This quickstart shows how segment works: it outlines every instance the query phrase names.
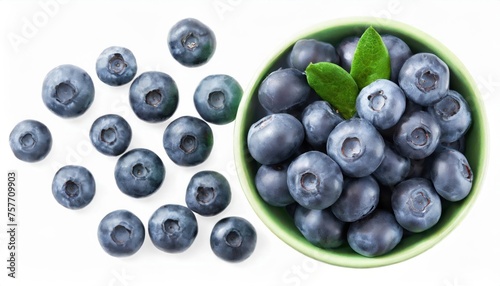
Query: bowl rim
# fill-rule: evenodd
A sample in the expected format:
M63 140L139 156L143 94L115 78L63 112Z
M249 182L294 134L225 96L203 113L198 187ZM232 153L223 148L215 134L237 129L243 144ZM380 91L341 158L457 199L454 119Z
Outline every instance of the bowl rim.
M366 268L386 266L404 261L414 257L428 250L445 238L450 232L458 226L470 210L479 195L486 169L489 150L489 139L486 130L488 125L485 115L484 103L475 81L467 69L457 56L449 50L446 46L418 28L395 20L373 17L349 17L347 18L340 18L320 23L302 31L298 35L288 39L273 53L271 57L264 61L251 79L249 84L243 95L234 124L233 151L236 169L240 184L247 200L256 214L269 230L281 240L296 250L309 257L333 265L354 268ZM249 126L247 118L243 115L248 114L252 97L259 85L259 80L271 67L294 42L327 29L355 26L372 26L376 29L385 28L401 32L418 42L424 43L443 54L442 60L452 66L458 77L464 80L465 84L472 92L471 97L475 97L476 115L481 123L480 133L483 143L483 149L478 154L478 167L474 172L474 191L467 197L467 201L457 216L453 217L441 231L431 233L422 244L412 245L400 252L371 258L361 256L357 257L345 257L344 255L316 247L311 244L300 241L288 231L281 227L276 219L272 218L270 211L263 206L259 194L249 186L253 179L249 173L244 171L244 165L249 159L249 154L246 147L246 140L247 136L245 126Z

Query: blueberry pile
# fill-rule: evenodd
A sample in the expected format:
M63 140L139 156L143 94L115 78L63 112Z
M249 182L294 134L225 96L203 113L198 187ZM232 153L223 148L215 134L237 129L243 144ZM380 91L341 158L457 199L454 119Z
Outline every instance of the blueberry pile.
M464 154L465 137L472 123L469 105L462 95L450 88L450 72L446 63L432 53L413 53L408 45L400 38L389 34L379 36L390 60L390 71L385 78L378 78L359 88L355 103L355 116L345 118L334 105L313 88L307 73L308 66L317 63L330 63L340 66L347 74L351 71L360 40L358 36L348 37L336 43L307 39L297 41L262 80L256 94L264 114L250 126L247 135L248 150L258 167L254 179L257 192L266 203L272 206L286 208L299 232L313 245L326 249L334 249L347 244L357 253L367 257L380 256L393 250L404 237L429 230L437 224L445 207L466 197L472 189L473 172Z
M169 123L163 134L163 144L167 157L180 167L191 167L205 162L211 153L215 141L210 124L224 125L234 121L243 92L241 86L233 77L223 74L214 74L208 76L200 82L193 96L193 102L201 118L190 116L179 116ZM190 247L198 233L198 222L195 216L216 216L225 210L231 202L231 190L228 180L221 174L211 169L194 174L186 188L185 199L186 205L165 204L153 212L147 224L147 231L154 246L163 252L180 253ZM114 172L114 179L119 190L124 194L133 198L142 198L152 195L160 189L167 174L164 163L158 154L146 148L129 149L133 134L132 129L126 119L116 114L103 114L94 121L89 131L89 141L104 156L117 157ZM160 123L171 119L177 109L179 100L179 90L173 78L164 72L148 71L137 76L137 63L132 51L124 47L113 46L103 50L97 58L95 67L97 76L104 84L115 87L129 84L129 100L131 108L138 119L151 123ZM58 66L51 70L43 80L42 99L48 109L61 118L71 118L83 115L93 103L95 94L94 82L89 74L78 66L66 64ZM215 52L216 42L214 31L196 19L186 18L173 25L168 35L168 46L171 54L176 61L186 67L196 67L207 63ZM143 244L146 234L146 229L140 219L127 209L110 211L99 223L97 237L102 248L110 255L118 257L129 256L137 252ZM232 216L221 219L213 228L210 242L213 252L223 260L235 262L244 260L252 254L256 245L256 232L251 223L240 217ZM58 203L68 209L82 209L92 202L96 191L96 183L90 171L82 166L68 165L63 167L53 176L52 193ZM17 158L26 162L35 162L45 159L52 147L52 135L46 125L36 120L24 120L13 128L9 140L12 151Z

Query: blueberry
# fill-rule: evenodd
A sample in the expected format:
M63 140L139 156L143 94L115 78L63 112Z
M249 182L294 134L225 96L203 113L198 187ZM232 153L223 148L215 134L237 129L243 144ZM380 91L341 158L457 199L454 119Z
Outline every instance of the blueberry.
M69 209L80 209L88 205L92 200L94 198L96 187L94 178L90 171L84 167L73 165L68 165L59 169L54 176L52 183L52 192L54 197L59 204Z
M436 154L433 159L430 170L430 176L433 184L438 194L446 200L454 202L462 200L470 193L473 180L473 172L466 157L462 153L450 148L445 148Z
M159 249L165 252L172 253L178 253L183 252L191 246L197 236L198 230L198 224L195 216L191 210L184 206L173 204L168 204L162 206L155 211L150 218L148 224L148 232L152 242Z
M209 156L213 148L214 140L212 130L208 124L202 120L191 116L182 116L171 122L166 128L163 135L163 146L169 158L176 164L182 166L193 166L198 165L205 161Z
M290 193L295 200L297 202L304 207L311 209L324 209L332 205L339 197L342 191L343 177L342 173L337 163L327 155L318 151L309 151L294 159L289 166L287 173L287 183Z
M304 129L300 121L291 115L283 113L273 114L264 117L252 124L248 132L247 139L248 148L251 155L256 161L262 164L267 165L275 164L283 162L291 157L303 143L305 134Z
M26 162L35 162L43 160L49 153L52 147L52 135L46 125L36 120L27 119L16 124L9 136L9 141L10 147L16 158Z
M123 257L135 254L142 247L145 237L145 228L141 221L136 215L129 211L125 210L117 210L107 214L100 222L98 228L98 239L101 246L109 255L117 257Z
M295 211L294 216L294 224L303 236L312 244L321 248L328 249L333 249L342 245L345 240L345 237L347 228L347 224L335 217L329 209L313 210L298 206Z
M233 217L227 217L220 220L214 225L210 237L210 245L212 250L217 257L229 262L240 262L245 260L251 256L255 249L257 240L257 235L255 229L251 223L244 218L231 216Z
M43 102L52 112L61 117L66 118L76 117L82 115L91 105L94 99L95 91L93 82L88 73L79 67L68 64L55 67L47 74L43 82L42 95Z
M388 51L390 59L391 71L390 80L397 83L400 70L402 66L406 61L410 57L414 54L406 43L401 39L393 35L383 34L381 37Z
M135 114L141 119L145 121L155 123L164 121L171 117L177 108L179 99L178 90L176 83L168 74L157 71L151 71L149 72L145 72L138 76L131 84L129 92L129 98L130 104Z
M397 124L393 134L393 138L396 150L403 156L413 159L422 159L432 154L435 150L440 142L441 130L435 119L427 111L417 111L407 116L403 116L399 123Z
M132 135L132 131L130 126L124 118L115 114L108 114L100 117L95 120L92 125L89 134L91 142L96 149L103 154L111 156L115 156L120 155L126 151L130 144Z
M391 202L395 217L400 225L407 230L415 233L424 231L435 225L440 219L442 210L440 198L429 180L422 178L413 178L404 181L396 185L392 194Z
M339 63L339 57L334 46L329 43L321 41L314 39L301 39L296 42L293 47L289 55L289 60L290 66L295 68L301 71L305 71L305 70L310 63L325 62L329 62L337 64Z
M434 104L446 95L449 87L449 81L450 75L448 66L439 58L435 55L430 53L418 53L408 58L401 68L398 81L400 86L404 91L407 97L413 101L423 106L428 106Z
M364 87L360 92L356 100L356 109L360 117L367 120L379 130L385 130L390 128L398 122L406 109L406 96L399 86L391 81L384 79L379 79Z
M400 243L403 235L403 229L397 222L393 214L386 210L376 209L373 213L366 217L351 224L347 232L347 241L351 248L356 252L367 257L373 257L382 255L388 253Z
M170 30L168 36L168 43L170 52L174 59L181 64L187 67L195 67L200 66L208 62L214 54L216 47L216 40L215 35L211 29L208 26L196 19L190 18L186 18L176 23Z
M261 83L258 90L258 99L260 103L264 108L272 113L292 112L306 105L310 95L311 89L307 82L305 74L294 68L286 68L271 72Z
M231 188L229 183L223 175L215 171L200 171L193 175L190 180L186 191L185 200L187 207L191 210L203 216L213 216L222 212L229 204L231 200Z
M307 106L303 111L301 120L305 131L305 140L313 147L320 150L326 149L326 143L329 135L336 125L337 125L344 120L341 115L333 111L332 106L326 101L321 100L319 101L315 101Z
M271 165L261 165L258 170L255 176L255 182L256 188L261 198L267 203L273 206L283 207L295 202L288 189L287 180L287 170L290 163L285 162Z
M440 141L450 143L456 141L465 135L471 124L471 112L468 104L461 94L453 90L449 90L447 94L438 102L428 108L428 112L435 118L441 129L441 134Z
M353 222L365 217L375 210L379 201L380 188L376 180L371 176L365 176L367 177L347 179L346 178L341 195L331 208L332 213L340 220L346 222Z
M129 49L117 46L111 46L102 51L98 57L96 63L96 72L99 79L106 84L113 86L121 86L131 81L137 73L137 65L135 57Z
M205 77L198 85L194 94L194 103L196 109L202 118L208 122L221 125L229 123L235 120L238 107L242 97L243 91L239 83L231 76L223 74L216 74Z
M387 143L386 143L384 151L384 158L382 162L378 168L373 172L373 175L381 185L392 186L400 182L406 178L410 172L411 168L411 161L409 158L399 155L399 153L395 151L393 146Z
M369 175L375 171L381 163L384 157L384 153L385 143L382 137L375 127L366 120L361 118L354 117L338 124L329 135L327 143L327 154L337 162L344 173L349 176L356 177L364 177Z
M350 72L351 67L353 58L354 57L354 53L357 47L360 37L356 36L352 36L344 38L337 47L337 52L339 56L340 66L344 68L347 72Z
M126 195L136 198L140 198L148 196L157 191L163 182L165 175L165 168L161 159L151 150L140 148L129 150L119 158L115 166L114 175L117 186Z

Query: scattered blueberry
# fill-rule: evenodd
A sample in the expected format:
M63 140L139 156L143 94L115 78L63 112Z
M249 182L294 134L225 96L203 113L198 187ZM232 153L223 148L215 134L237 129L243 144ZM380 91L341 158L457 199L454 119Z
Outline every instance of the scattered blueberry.
M212 230L210 238L210 245L212 250L217 257L229 262L240 262L245 260L251 256L255 249L257 240L257 235L255 229L251 223L243 218L234 216L232 217L227 217L220 220L215 224Z
M136 215L129 211L125 210L117 210L107 214L100 222L98 228L98 239L101 246L106 252L112 256L119 257L123 257L132 255L140 249L145 239L145 228L141 221Z
M388 51L390 59L391 69L391 73L390 80L397 83L400 70L402 66L410 56L414 55L409 47L403 40L393 35L385 34L380 36L381 37Z
M156 192L164 181L165 173L165 168L161 159L151 150L140 148L129 150L119 158L115 166L114 174L116 183L119 189L126 195L136 198L140 198L148 196Z
M353 222L365 217L375 210L379 201L380 188L376 180L371 176L366 176L366 177L346 179L344 183L342 192L339 198L331 207L332 213L340 220L344 222Z
M195 216L191 210L184 206L173 204L168 204L162 206L155 211L150 218L148 224L148 232L152 242L160 250L170 253L178 253L183 252L191 246L195 239L198 233L198 224Z
M35 162L43 160L49 153L52 147L52 135L46 125L36 120L27 119L16 124L9 136L9 141L10 147L16 158L26 162Z
M194 212L204 216L213 216L222 212L229 204L231 200L231 188L229 183L223 175L215 171L200 171L193 175L190 180L186 192L185 199L187 207Z
M42 95L43 102L52 112L61 117L66 118L76 117L82 115L91 105L94 99L95 91L93 82L88 73L79 67L68 64L55 67L47 74L43 82Z
M168 74L157 71L149 71L141 74L131 83L129 94L129 100L133 111L139 118L145 121L155 123L164 121L171 117L177 108L179 99L178 90L176 83Z
M124 118L115 114L108 114L100 117L95 120L92 125L89 134L91 142L96 149L103 154L111 156L115 156L120 155L126 151L130 144L132 135L132 131L130 126Z
M166 128L163 135L163 146L169 158L176 164L182 166L193 166L198 165L205 161L209 156L213 148L214 140L212 130L206 122L198 118L190 116L182 116L171 122Z
M334 216L332 212L328 209L313 210L300 206L298 206L295 211L294 216L294 224L305 238L314 245L326 249L333 249L341 246L345 239L346 231L348 225Z
M69 209L80 209L88 205L92 200L94 198L96 187L94 178L90 171L84 167L73 165L68 165L59 169L54 176L52 183L52 192L54 197L59 204Z
M194 94L194 104L196 109L202 118L208 122L221 125L229 123L235 120L238 108L243 92L242 88L238 82L231 76L223 74L218 74L205 77L198 85Z
M216 47L216 40L215 35L211 29L208 26L196 19L190 18L186 18L176 23L170 30L168 36L168 43L170 52L174 59L186 67L196 67L204 64L208 62L214 54Z
M96 72L99 79L103 82L111 86L121 86L131 81L137 73L137 65L135 57L129 49L117 46L111 46L102 51L98 57L96 63Z
M354 55L354 53L357 47L360 37L356 36L349 36L351 37L347 37L341 41L337 47L337 52L339 56L340 62L340 66L344 68L347 72L350 72L352 62Z
M260 196L264 201L273 206L283 207L292 203L295 202L289 191L287 183L287 172L289 164L288 162L281 163L270 165L261 165L258 170L255 176L255 182L256 188Z
M296 42L293 47L291 51L289 56L289 60L290 66L299 70L303 72L307 67L310 63L325 62L329 62L337 64L339 63L339 57L334 46L329 43L321 41L314 39L301 39Z
M406 178L410 172L411 168L411 161L409 158L402 156L397 152L395 151L393 146L386 142L384 152L384 158L382 162L378 168L373 172L373 175L381 185L392 186L400 182Z
M301 120L304 127L305 135L305 140L314 148L322 150L326 150L326 144L330 133L340 122L344 120L341 115L333 111L332 105L325 101L321 100L319 101L315 101L307 106L303 111Z
M472 121L470 108L468 104L461 94L453 90L449 90L447 94L438 102L428 108L428 112L435 118L441 129L441 134L440 141L450 143L456 141L462 137L468 130Z

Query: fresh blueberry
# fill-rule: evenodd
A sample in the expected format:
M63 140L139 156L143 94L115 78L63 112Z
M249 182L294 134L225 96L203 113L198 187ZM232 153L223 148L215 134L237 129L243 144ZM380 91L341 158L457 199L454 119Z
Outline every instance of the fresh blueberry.
M168 204L162 206L155 211L150 218L148 224L148 232L152 242L159 249L165 252L172 253L178 253L183 252L191 246L195 239L198 233L198 224L195 215L191 210L184 206L173 204Z
M73 165L68 165L59 169L54 176L52 183L52 192L54 197L59 204L69 209L80 209L88 205L92 200L94 198L96 187L94 178L90 171L84 167Z
M415 233L424 231L435 225L440 219L442 210L440 197L429 180L422 178L412 178L399 183L395 187L392 194L391 202L395 217L400 225L407 230Z
M339 63L339 57L334 46L329 43L321 41L314 39L301 39L296 42L293 47L289 55L289 60L290 66L299 70L303 72L307 67L310 63L325 62L329 62L337 64Z
M430 53L418 53L408 58L401 68L398 81L400 86L404 91L407 97L413 101L423 106L427 106L432 105L438 101L446 95L449 87L449 81L450 75L448 66L439 58L435 55Z
M327 140L330 133L340 122L344 120L340 114L333 111L332 106L326 101L321 100L319 101L315 101L307 106L304 110L301 119L305 132L305 140L313 147L320 150L326 149Z
M402 66L406 61L410 57L414 54L406 43L401 39L393 35L383 34L381 37L388 51L390 59L391 73L390 80L397 83L400 70Z
M297 202L304 207L311 209L324 209L332 205L341 195L343 182L343 175L337 163L327 155L318 151L309 151L294 159L289 166L287 173L287 183L290 193L295 200Z
M393 138L396 150L403 156L413 159L422 159L432 154L435 150L440 142L441 130L435 119L427 111L417 111L407 116L403 116L399 123L397 124L393 134Z
M115 180L118 187L124 194L136 198L142 198L150 195L157 191L163 182L165 175L165 168L161 159L151 150L140 148L129 150L119 158L116 164L114 172Z
M258 90L258 99L260 103L264 108L272 113L292 112L306 105L310 95L311 89L307 82L306 77L304 73L294 68L287 68L274 71L267 76L262 82Z
M36 162L44 159L50 151L52 147L52 135L46 125L36 120L27 119L22 121L15 125L9 136L9 141L10 147L16 158L26 162Z
M213 133L209 125L204 121L198 118L190 116L182 116L171 122L166 128L163 135L163 146L169 158L176 164L182 166L193 166L198 165L205 161L209 156L212 150L214 142Z
M338 219L345 222L353 222L365 217L375 210L379 201L380 188L376 180L371 176L365 176L367 177L347 179L344 183L342 193L336 202L332 205L331 210Z
M364 177L369 175L375 171L381 163L384 157L385 141L373 125L366 120L361 118L352 118L338 124L329 135L327 143L327 154L337 162L344 173L349 176L356 177Z
M145 229L143 224L137 216L131 212L126 210L117 210L107 214L100 222L98 228L98 239L101 246L109 255L117 257L123 257L132 255L138 251L143 244L145 237Z
M212 250L217 257L229 262L240 262L249 258L256 248L257 236L255 229L251 223L245 219L240 217L236 217L227 217L220 220L215 224L212 230L210 238L210 245Z
M381 185L392 186L400 182L406 178L410 172L411 166L411 161L409 158L399 155L399 153L395 151L393 146L386 142L384 153L384 158L382 162L378 168L373 172L373 175Z
M137 73L137 65L135 57L129 49L123 47L111 46L102 51L98 57L96 63L96 72L99 79L103 82L111 86L121 86L131 81Z
M256 188L261 198L267 203L273 206L283 207L292 203L295 202L288 189L287 180L287 170L290 163L285 162L271 165L261 165L258 170L255 176L255 182Z
M168 74L157 71L152 71L148 72L144 72L135 79L130 86L129 97L130 104L135 114L141 119L145 121L155 123L164 121L171 117L177 108L179 99L178 90L176 83Z
M313 210L298 206L295 211L294 216L294 224L303 236L312 244L321 248L328 249L332 249L341 246L344 242L347 228L347 224L336 217L333 214L329 209Z
M470 193L473 180L473 172L466 157L462 153L450 148L445 148L436 154L433 159L430 170L430 176L433 184L438 194L446 200L454 202L462 200Z
M202 118L208 122L221 125L233 122L236 116L238 107L242 97L243 91L239 83L231 76L223 74L218 74L205 77L198 85L194 94L194 104L196 109Z
M406 97L404 93L397 84L389 80L384 79L380 79L373 82L362 89L356 99L356 109L360 117L367 120L379 130L385 130L390 128L398 122L406 109Z
M358 44L360 37L356 36L351 36L345 38L341 41L337 47L337 52L339 56L340 62L340 66L344 68L347 72L351 72L350 71L354 54Z
M347 232L347 241L351 248L356 252L367 257L373 257L382 255L388 253L400 243L403 235L403 229L397 222L393 214L386 210L376 209L373 213L366 217L351 224Z
M91 105L94 99L95 91L93 82L88 73L79 67L68 64L55 67L47 74L43 82L42 95L43 102L52 112L61 117L66 118L76 117L82 115Z
M284 113L267 115L253 124L248 131L247 142L249 151L252 157L258 162L265 165L270 165L283 162L291 157L302 144L305 136L304 129L300 121L291 115Z
M91 142L96 149L103 154L111 156L115 156L120 155L126 151L130 144L132 135L132 131L130 126L124 118L115 114L108 114L100 117L95 120L92 125L89 134Z
M432 106L428 107L428 112L435 118L441 129L441 141L449 143L456 141L460 138L463 137L470 127L472 121L470 108L468 104L461 94L453 90L449 90L446 96Z
M200 171L191 177L186 191L185 200L187 207L191 210L203 216L213 216L222 212L229 204L231 200L231 188L229 183L223 175L215 171Z
M214 54L216 47L216 40L215 35L211 29L208 26L196 19L190 18L186 18L176 23L170 30L168 36L168 43L170 52L174 59L186 67L196 67L204 64L208 62Z

